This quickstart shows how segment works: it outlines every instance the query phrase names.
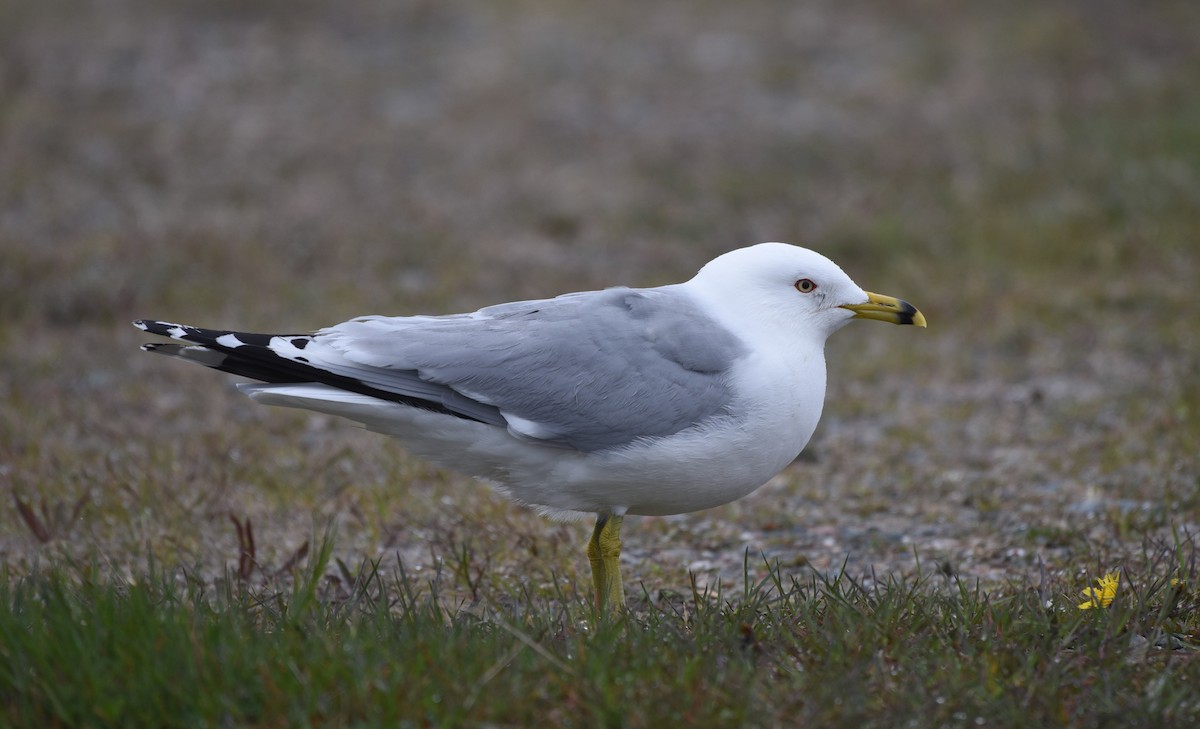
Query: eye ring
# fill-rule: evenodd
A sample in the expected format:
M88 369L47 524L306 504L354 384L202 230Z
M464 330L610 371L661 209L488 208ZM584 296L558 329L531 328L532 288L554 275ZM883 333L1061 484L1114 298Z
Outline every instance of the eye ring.
M809 278L803 278L796 281L794 285L799 292L806 294L811 293L817 289L817 284Z

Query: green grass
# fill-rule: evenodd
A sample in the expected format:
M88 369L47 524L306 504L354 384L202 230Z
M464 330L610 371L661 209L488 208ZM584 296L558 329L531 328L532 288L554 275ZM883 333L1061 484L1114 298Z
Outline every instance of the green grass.
M1122 575L1122 586L1109 608L1078 610L1078 584L1047 583L989 591L938 574L865 583L842 574L785 580L777 567L733 601L714 590L661 599L629 616L599 622L581 600L523 595L518 606L504 609L445 603L438 589L445 574L423 581L368 564L354 574L341 564L347 582L335 596L323 578L333 547L328 534L289 588L250 588L230 574L219 588L151 573L129 582L100 578L92 566L62 566L0 583L0 722L16 726L525 726L804 725L827 726L1102 726L1132 722L1144 726L1188 726L1200 719L1196 690L1200 669L1194 655L1200 636L1195 554L1161 553L1154 573Z

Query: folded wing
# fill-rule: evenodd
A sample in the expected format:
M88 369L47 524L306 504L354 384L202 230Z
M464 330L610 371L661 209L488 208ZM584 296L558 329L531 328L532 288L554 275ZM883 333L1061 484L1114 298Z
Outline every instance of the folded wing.
M622 446L641 438L670 435L723 414L730 399L729 369L745 350L737 337L679 298L687 295L667 288L650 290L616 289L489 307L473 314L433 317L363 317L307 335L258 335L187 327L161 322L137 322L144 330L186 341L193 345L146 345L150 349L270 383L315 383L505 428L518 437L588 452Z

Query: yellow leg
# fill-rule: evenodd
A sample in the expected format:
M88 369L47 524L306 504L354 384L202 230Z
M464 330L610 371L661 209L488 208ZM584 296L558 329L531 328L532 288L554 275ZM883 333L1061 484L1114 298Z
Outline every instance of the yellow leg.
M620 532L623 516L600 515L597 520L592 537L587 546L587 553L591 564L597 610L602 613L611 613L624 608L625 603L622 579L620 574L619 559L621 548Z

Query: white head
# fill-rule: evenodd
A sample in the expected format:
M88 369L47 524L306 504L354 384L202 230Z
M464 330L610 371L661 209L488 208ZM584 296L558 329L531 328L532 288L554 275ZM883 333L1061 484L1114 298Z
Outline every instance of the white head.
M733 314L744 321L756 321L790 330L802 329L822 342L854 318L866 318L925 327L925 319L914 307L901 300L864 291L831 260L811 250L783 243L771 242L731 251L706 264L689 283L722 310Z

